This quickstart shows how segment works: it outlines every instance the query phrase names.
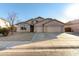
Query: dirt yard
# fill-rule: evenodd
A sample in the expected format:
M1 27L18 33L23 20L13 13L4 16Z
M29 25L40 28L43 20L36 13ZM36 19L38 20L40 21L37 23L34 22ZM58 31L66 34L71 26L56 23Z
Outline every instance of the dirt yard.
M7 37L0 37L0 55L42 55L40 56L47 55L45 56L52 55L78 55L79 57L79 33L16 33L13 35L11 35Z

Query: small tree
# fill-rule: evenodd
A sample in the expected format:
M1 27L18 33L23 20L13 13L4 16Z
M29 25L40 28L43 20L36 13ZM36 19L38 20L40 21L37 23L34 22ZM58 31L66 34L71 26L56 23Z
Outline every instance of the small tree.
M15 26L14 26L16 19L16 13L14 12L10 12L12 13L8 13L8 18L10 26L10 30L13 35L14 29Z

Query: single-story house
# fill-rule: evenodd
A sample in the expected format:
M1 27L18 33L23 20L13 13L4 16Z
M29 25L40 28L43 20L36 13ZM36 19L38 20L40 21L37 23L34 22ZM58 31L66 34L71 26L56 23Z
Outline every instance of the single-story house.
M17 29L18 28L17 32L18 31L22 30L23 32L22 27L26 28L26 30L24 31L29 32L64 32L64 23L61 22L55 19L49 18L44 19L43 17L36 17L38 18L34 18L27 21L16 24L18 25Z

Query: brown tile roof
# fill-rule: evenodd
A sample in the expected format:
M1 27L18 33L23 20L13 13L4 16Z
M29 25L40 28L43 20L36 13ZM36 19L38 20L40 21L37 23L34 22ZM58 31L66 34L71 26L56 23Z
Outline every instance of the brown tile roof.
M55 19L49 18L44 19L44 18L39 16L40 17L33 18L26 21L25 20L24 24L25 22L30 25L38 24L47 20L51 20L50 21L43 23L45 24L51 21L55 21L59 22L63 24L65 23L62 23L62 22ZM30 22L36 21L36 23L29 24L28 22L30 21L32 21ZM42 20L38 22L37 19L39 19L40 18L44 20ZM22 22L18 23L17 24L23 23L24 22Z
M35 24L38 24L47 20L50 20L44 23L45 24L46 24L52 21L56 21L60 23L65 24L63 23L62 22L55 19L49 18L47 18L42 21L38 23Z
M25 23L29 25L31 25L25 22L20 22L16 24L14 25L16 25L20 24Z

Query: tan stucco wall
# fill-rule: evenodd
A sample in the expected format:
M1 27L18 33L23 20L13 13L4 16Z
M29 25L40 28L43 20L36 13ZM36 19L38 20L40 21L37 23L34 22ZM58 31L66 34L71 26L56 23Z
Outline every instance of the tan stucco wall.
M30 32L30 25L26 24L18 24L17 27L17 32ZM22 28L23 26L26 27L26 30L21 30L21 26Z

